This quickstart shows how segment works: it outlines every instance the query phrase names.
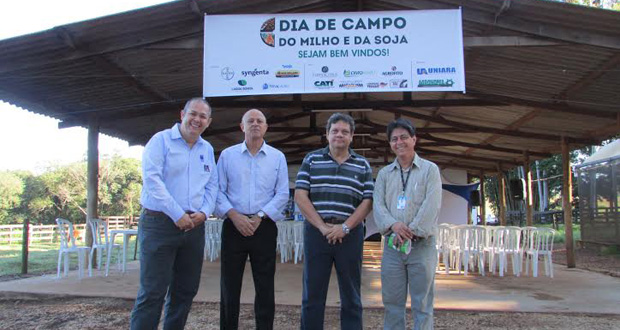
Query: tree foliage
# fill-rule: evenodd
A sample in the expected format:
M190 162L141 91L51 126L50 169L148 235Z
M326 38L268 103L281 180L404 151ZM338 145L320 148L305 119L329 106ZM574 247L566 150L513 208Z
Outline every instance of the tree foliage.
M87 179L86 162L79 162L66 165L49 167L42 175L35 175L29 172L18 171L0 172L0 224L17 223L27 217L33 223L53 224L56 218L60 217L68 219L74 222L83 223L86 218ZM133 159L124 159L116 156L100 161L99 178L99 203L98 208L100 216L123 215L135 215L139 210L139 200L142 182L141 176L140 161Z

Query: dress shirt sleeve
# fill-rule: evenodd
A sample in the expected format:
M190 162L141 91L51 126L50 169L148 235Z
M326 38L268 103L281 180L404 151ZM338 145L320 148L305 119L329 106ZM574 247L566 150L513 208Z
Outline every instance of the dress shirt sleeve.
M167 189L163 178L164 166L166 162L167 147L164 138L163 134L158 133L149 141L145 147L142 158L143 178L143 188L147 191L150 198L160 207L162 212L169 216L175 223L182 217L185 212L181 206L174 199Z
M278 171L275 188L275 193L273 197L262 209L269 217L275 221L282 220L284 217L282 213L289 199L289 183L287 162L284 154L280 153L279 154Z
M218 171L220 170L213 170L205 188L204 199L202 207L201 206L200 211L204 213L207 218L214 213L216 206L216 202L219 194L218 177ZM213 149L209 147L209 156L212 161L210 164L211 168L215 169L215 159Z
M310 162L311 154L305 155L305 157L301 165L296 178L296 189L301 189L305 190L310 191Z
M374 186L373 209L375 222L378 228L380 233L383 235L387 234L390 230L391 226L398 221L391 214L389 210L387 205L390 201L386 201L387 176L387 172L383 170L378 173L378 175Z
M438 217L441 204L442 190L442 186L439 169L435 164L432 164L427 174L426 181L426 194L420 208L412 222L408 225L416 236L422 237L426 238L435 234L434 230Z
M229 210L233 208L231 203L228 198L225 192L227 191L228 185L228 177L226 168L227 166L227 154L225 151L220 154L220 157L217 163L217 168L219 184L219 189L217 190L216 215L221 218L224 218Z

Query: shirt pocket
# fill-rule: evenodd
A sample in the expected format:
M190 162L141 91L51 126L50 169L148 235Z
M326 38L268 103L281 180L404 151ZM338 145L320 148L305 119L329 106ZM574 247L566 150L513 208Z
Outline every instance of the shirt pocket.
M422 180L416 180L411 183L413 186L413 200L414 204L418 205L422 204L426 196L426 186L423 182Z
M269 193L272 197L275 187L279 173L278 168L273 166L260 166L257 171L258 177L256 178L258 183L259 189L258 193Z

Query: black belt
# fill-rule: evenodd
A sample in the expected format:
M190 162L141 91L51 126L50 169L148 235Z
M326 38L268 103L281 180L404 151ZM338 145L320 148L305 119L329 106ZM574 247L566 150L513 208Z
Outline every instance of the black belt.
M257 215L255 214L244 214L246 217L251 218ZM267 219L271 220L271 219L266 213L263 219L263 220L267 220Z
M149 209L144 208L143 211L146 215L151 216L167 216L164 212L151 210ZM195 213L192 211L185 211L186 214L190 214Z
M324 218L323 220L325 223L334 224L342 224L347 220L345 219L333 217L326 217L328 218Z

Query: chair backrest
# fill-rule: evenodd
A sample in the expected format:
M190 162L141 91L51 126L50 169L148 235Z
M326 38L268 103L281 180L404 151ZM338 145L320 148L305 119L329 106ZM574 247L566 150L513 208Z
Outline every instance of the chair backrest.
M304 239L303 240L304 224L303 222L297 222L293 224L294 238L294 242L297 243L303 243Z
M452 234L452 230L450 226L447 224L441 224L438 226L437 233L437 245L438 249L449 248L451 245Z
M521 233L521 227L509 226L505 227L504 242L504 249L511 251L519 251L520 247Z
M108 227L107 222L100 219L92 219L88 221L88 222L91 227L92 237L93 235L93 245L107 245L109 236L108 235Z
M471 242L472 249L476 250L477 251L483 251L486 246L487 240L487 229L483 227L479 226L474 226L476 227L471 228L471 232L470 234L472 238L472 244Z
M73 224L69 221L61 218L56 218L56 222L58 226L58 231L60 238L60 245L61 249L64 249L76 247Z
M553 238L556 232L556 231L550 228L537 228L533 234L533 247L540 252L551 252L553 249Z
M534 232L539 228L537 227L530 226L522 228L521 233L522 233L521 238L521 244L522 250L528 250L533 248L533 238L532 236Z

